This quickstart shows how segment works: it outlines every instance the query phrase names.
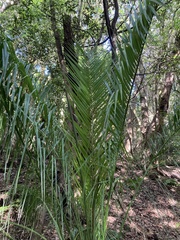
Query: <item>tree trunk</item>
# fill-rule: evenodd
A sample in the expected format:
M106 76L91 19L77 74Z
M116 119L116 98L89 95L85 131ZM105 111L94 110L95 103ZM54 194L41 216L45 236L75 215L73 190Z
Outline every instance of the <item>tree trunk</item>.
M136 144L135 143L136 140L137 142L136 129L139 128L139 124L138 119L132 107L132 105L129 109L129 114L128 112L127 119L126 130L125 147L126 151L132 154L133 154L133 150Z
M149 123L149 112L147 100L147 95L146 86L144 85L140 92L140 96L141 112L141 119L142 117L141 126L141 132L143 137L143 141L144 139L146 142L147 135L147 131Z
M141 112L141 133L143 137L143 141L146 142L148 133L149 119L150 116L149 111L147 99L148 91L148 87L146 83L145 85L144 78L145 70L141 59L139 67L140 73L141 74L139 78L139 82L140 82L139 86L140 90L139 92L140 96Z
M164 120L167 114L167 113L169 106L169 102L171 90L174 82L174 74L172 73L167 73L165 79L164 87L160 96L159 100L158 117L158 124L156 130L156 132L162 132L162 129L164 124Z
M159 97L159 101L158 105L157 110L151 122L148 126L146 130L146 144L150 135L151 136L152 133L161 133L164 125L164 121L169 107L169 101L172 88L174 81L174 74L172 73L166 73L164 84L164 86L162 90L162 92Z

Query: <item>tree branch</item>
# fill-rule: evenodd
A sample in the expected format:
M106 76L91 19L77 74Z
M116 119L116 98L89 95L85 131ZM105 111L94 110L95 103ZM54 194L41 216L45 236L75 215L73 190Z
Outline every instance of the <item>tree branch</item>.
M0 13L2 13L12 6L17 5L19 4L19 0L13 0L15 1L9 0L5 0L7 1L4 0L3 4L2 5L0 8Z
M116 35L115 33L116 29L116 25L119 15L119 8L117 0L114 0L114 4L115 12L114 17L112 21L112 25L109 17L108 4L107 0L103 0L104 13L107 29L108 33L111 46L112 52L112 58L115 62L116 56Z
M108 8L108 4L107 0L103 0L104 13L106 24L107 29L109 37L110 45L111 43L112 53L112 58L114 58L115 54L115 48L116 50L114 43L112 39L113 33L110 21Z
M115 32L116 28L115 30L116 25L119 15L119 6L117 0L114 0L114 4L115 12L114 17L112 23L112 33L115 34Z

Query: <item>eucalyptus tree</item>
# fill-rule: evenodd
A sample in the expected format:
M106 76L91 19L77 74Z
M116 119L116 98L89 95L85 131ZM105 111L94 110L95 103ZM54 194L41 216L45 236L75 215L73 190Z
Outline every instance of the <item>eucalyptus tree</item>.
M14 149L11 143L12 137L16 135L20 160L16 175L9 191L13 197L17 192L20 196L21 222L20 226L33 234L33 239L38 238L45 239L41 228L47 215L56 231L59 239L110 239L114 237L108 233L107 220L110 199L113 191L116 163L123 143L125 123L129 103L134 84L135 77L146 39L154 15L162 3L159 1L149 0L127 5L131 7L122 20L120 19L118 2L109 3L103 0L102 8L96 8L97 2L91 3L63 1L37 1L19 1L20 6L13 6L16 16L17 26L24 24L20 18L24 18L25 23L37 21L36 26L38 30L47 23L48 28L47 35L51 37L53 49L53 63L55 67L60 66L59 75L64 93L65 102L64 121L60 121L58 112L62 108L49 101L46 85L38 81L38 75L31 75L30 68L27 63L23 63L15 56L23 52L22 57L27 60L39 58L43 61L39 46L31 42L31 50L35 49L33 56L27 51L26 44L16 46L23 37L13 40L17 51L14 51L12 41L6 37L6 31L1 34L1 60L0 65L1 73L0 86L1 96L0 100L3 107L1 112L7 127L7 140L5 145L6 159L6 166ZM97 18L102 19L103 24L98 25L99 32L95 36L95 40L88 36L88 25L92 25L92 29L96 29L96 24L91 24ZM82 42L80 36L76 34L73 25L73 17L81 29L85 28ZM97 46L101 45L102 38L110 42L103 51L97 50ZM34 6L41 18L32 17ZM94 49L83 49L85 44L94 45ZM25 37L28 41L29 35L24 31ZM9 174L14 164L13 160L10 167ZM121 230L117 235L118 240L121 236ZM31 37L36 36L35 29ZM30 10L24 12L22 7ZM11 34L16 29L10 29ZM40 38L37 33L37 42ZM77 7L77 12L72 10ZM26 25L28 30L31 25ZM5 29L5 23L1 26ZM28 227L33 221L32 227ZM44 61L45 67L48 62Z

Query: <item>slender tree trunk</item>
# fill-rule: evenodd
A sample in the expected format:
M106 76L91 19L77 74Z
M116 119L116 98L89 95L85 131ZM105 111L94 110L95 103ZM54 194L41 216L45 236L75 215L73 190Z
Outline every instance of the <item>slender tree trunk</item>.
M168 111L169 105L169 101L172 88L174 81L174 74L172 73L167 73L165 79L164 87L160 96L159 100L158 117L158 125L156 129L157 132L162 132L163 124L164 126L164 121Z
M148 91L147 86L144 80L144 74L145 70L142 62L141 60L139 66L140 74L141 74L139 78L140 82L140 86L141 90L139 92L140 96L141 112L141 133L143 137L143 141L146 142L147 140L148 131L149 121L149 111L147 99Z
M50 0L50 7L51 21L51 25L55 40L57 52L60 65L63 72L66 73L65 69L64 60L64 55L63 55L61 39L57 26L56 19L56 15L54 3L54 0Z
M72 28L71 23L71 16L69 15L64 15L63 20L64 38L64 44L63 42L64 48L64 54L67 66L69 71L72 72L73 70L71 66L72 61L74 65L78 66L78 59L75 51L74 44L74 40ZM78 84L77 80L74 79L71 73L68 73L68 77L70 81L70 83L75 84L78 88Z
M144 85L140 92L140 96L141 112L141 119L142 117L141 126L141 132L143 137L143 141L144 139L146 142L147 136L147 131L149 124L149 112L147 100L147 93L145 85Z
M168 111L169 105L169 101L172 88L174 81L174 74L172 73L166 73L164 84L164 86L162 90L162 92L159 97L159 100L156 113L155 113L151 123L148 124L146 128L146 132L144 134L146 138L145 139L145 146L147 143L148 139L152 134L157 133L161 133L164 125L164 121Z
M71 23L71 16L69 15L65 14L63 18L63 22L64 36L64 53L66 60L66 62L69 68L71 67L69 63L70 63L69 60L73 61L74 63L78 63L78 61L74 46L74 40L72 28ZM68 58L70 57L71 59Z
M103 0L104 15L105 17L106 25L109 37L110 45L111 45L112 55L112 60L115 61L116 61L117 56L116 51L116 25L119 15L119 7L118 2L117 0L113 0L114 6L114 16L112 22L112 24L110 20L109 11L108 0Z
M136 131L135 131L139 126L139 125L137 117L132 107L133 106L130 106L128 115L127 116L128 121L127 119L126 129L126 133L125 146L126 151L132 154L133 154L133 147L134 149L136 138L137 140Z

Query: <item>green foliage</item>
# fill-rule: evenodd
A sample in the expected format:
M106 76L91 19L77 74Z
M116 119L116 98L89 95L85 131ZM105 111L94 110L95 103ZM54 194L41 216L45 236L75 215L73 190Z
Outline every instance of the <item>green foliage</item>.
M56 107L49 102L47 88L39 83L40 87L36 88L33 84L33 79L25 66L17 57L10 41L2 38L0 48L1 57L0 68L1 72L0 89L0 100L3 107L1 111L1 117L6 114L5 127L1 130L8 133L5 145L6 157L6 165L10 160L15 148L12 143L12 138L16 136L15 143L18 148L20 158L11 190L12 198L17 192L20 196L20 204L25 222L29 223L34 218L39 218L38 208L49 215L52 224L56 231L59 239L82 239L90 240L110 238L107 228L107 219L110 200L114 184L114 175L116 163L123 142L126 114L133 86L133 82L152 19L156 9L156 2L147 0L143 4L139 1L139 9L132 14L127 32L122 39L122 43L118 47L119 56L117 62L113 63L107 60L109 56L99 55L93 51L86 51L80 49L80 60L78 64L71 59L70 75L73 79L68 84L66 102L69 108L65 113L66 123L59 120L61 106ZM34 223L33 232L38 231L38 223ZM22 187L18 182L24 177ZM140 177L135 185L139 187ZM41 92L41 88L46 89ZM58 181L58 171L60 176Z
M132 190L136 190L142 182L143 180L143 178L142 177L138 177L134 179L132 179L130 178L125 181L125 183L127 186L128 187Z

